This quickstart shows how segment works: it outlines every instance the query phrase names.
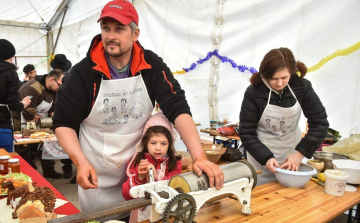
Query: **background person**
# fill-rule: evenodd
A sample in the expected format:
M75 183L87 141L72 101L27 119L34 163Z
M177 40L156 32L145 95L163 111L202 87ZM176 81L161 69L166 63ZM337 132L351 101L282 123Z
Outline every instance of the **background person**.
M203 152L198 132L192 119L190 109L186 101L184 92L162 59L150 50L145 50L138 41L140 31L138 27L138 15L135 8L127 1L120 0L107 3L103 9L100 18L101 34L94 37L86 57L72 68L71 72L64 78L64 84L59 91L53 123L58 141L77 167L77 181L79 185L79 200L83 211L89 210L124 201L121 195L122 185L126 180L126 165L133 155L136 143L140 140L143 127L150 116L155 104L155 99L159 103L166 117L175 124L194 161L193 171L200 175L204 171L209 176L210 186L220 189L223 183L223 174L219 167L206 159ZM109 108L116 107L116 111L121 111L121 100L126 98L125 111L116 115L104 112L104 98L109 98ZM120 218L120 215L110 217L113 219ZM129 214L125 213L122 217Z
M14 71L15 69L16 74L19 67L15 64L13 63L10 63L11 66ZM23 84L23 82L19 80L19 89Z
M34 79L37 73L33 64L27 64L23 69L23 71L25 75L23 83L25 83Z
M297 171L303 157L311 158L314 153L326 136L329 124L327 120L327 114L319 98L313 89L310 82L303 78L307 71L306 67L301 61L296 61L291 51L286 48L280 48L272 50L266 54L261 63L259 72L253 74L250 80L251 84L247 89L245 93L241 108L240 117L239 135L246 151L248 161L254 166L256 170L263 170L262 174L258 176L258 185L273 181L276 178L272 172L276 172L274 168L279 166L277 161L286 161L279 167ZM302 140L301 138L301 131L299 125L299 121L302 110L309 124L308 132ZM296 74L300 72L300 77Z
M142 184L149 183L149 171L151 167L154 175L154 181L169 180L173 176L181 173L182 168L181 163L181 156L177 156L174 146L175 137L173 132L172 125L162 113L163 112L158 112L149 119L145 125L142 138L136 147L136 150L132 159L128 164L127 169L128 180L122 185L122 193L125 199L129 200L133 199L130 194L131 187ZM138 209L131 211L130 219L129 223L143 221L149 219L150 215L150 210L147 206L146 210Z
M10 110L20 112L29 105L31 101L28 96L25 96L22 101L20 101L19 92L19 80L18 75L13 68L11 64L15 55L15 49L12 43L5 39L0 39L0 148L3 148L9 152L13 152L13 133L12 118Z
M21 118L21 123L34 122L39 122L41 118L52 117L54 114L54 105L56 97L56 93L62 84L62 79L64 76L64 72L59 69L55 69L44 75L38 75L32 80L24 84L19 90L20 96L25 95L29 95L33 96L30 105L22 112L15 115ZM62 178L62 174L56 172L54 168L55 163L54 160L46 160L40 159L43 172L43 176L56 179ZM29 144L30 152L37 151L38 144ZM36 166L33 160L29 160L30 164L36 168Z
M50 62L50 66L54 69L59 69L63 71L65 75L68 73L71 68L72 64L71 61L68 60L64 54L57 54L53 57L55 58ZM72 163L71 159L61 159L61 161L64 165L62 166L63 174L63 178L71 178L72 174ZM70 182L73 184L76 183L76 175Z
M62 70L65 74L71 69L72 63L67 58L64 54L57 54L53 57L55 58L50 62L50 66L54 69L58 69Z

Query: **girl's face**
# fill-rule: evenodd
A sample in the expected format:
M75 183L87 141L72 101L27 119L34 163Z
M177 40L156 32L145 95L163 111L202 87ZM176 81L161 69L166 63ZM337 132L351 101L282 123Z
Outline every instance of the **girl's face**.
M285 69L277 71L273 76L272 78L268 80L269 83L272 88L276 91L280 91L287 86L290 79L290 73L288 69L286 67Z
M149 153L154 157L157 159L163 158L167 153L169 147L169 143L168 140L165 135L157 133L154 133L150 138L147 144L147 148Z

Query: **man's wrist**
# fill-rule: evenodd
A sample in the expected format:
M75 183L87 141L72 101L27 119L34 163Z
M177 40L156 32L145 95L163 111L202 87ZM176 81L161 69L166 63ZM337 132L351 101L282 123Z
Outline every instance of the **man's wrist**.
M206 155L203 153L200 157L194 158L193 162L195 162L199 160L207 160Z

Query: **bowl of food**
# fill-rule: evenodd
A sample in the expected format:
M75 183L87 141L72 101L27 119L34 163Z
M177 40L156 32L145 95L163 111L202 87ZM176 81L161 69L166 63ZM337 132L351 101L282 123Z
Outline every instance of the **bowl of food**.
M349 178L347 179L347 183L354 184L360 184L360 161L350 160L333 160L332 163L335 170L341 170L349 174Z
M207 159L212 162L215 163L216 163L220 160L221 156L225 153L226 149L226 148L223 147L222 144L216 145L218 144L202 144L204 153L205 153Z
M277 180L278 180L280 184L286 187L297 188L304 188L307 182L311 179L312 175L316 174L317 173L316 169L312 166L307 164L301 163L299 166L298 171L292 171L275 167L276 173L275 171L275 176ZM284 162L282 161L278 161L279 166L281 166Z
M332 161L335 160L348 160L350 159L348 156L341 154L329 152L321 151L316 151L314 154L314 158L315 160L319 160L324 162L324 166L323 171L324 171L327 169L334 169L333 166Z
M319 174L322 171L325 165L323 161L319 160L317 160L309 159L311 160L307 160L307 164L308 164L314 167L317 171Z

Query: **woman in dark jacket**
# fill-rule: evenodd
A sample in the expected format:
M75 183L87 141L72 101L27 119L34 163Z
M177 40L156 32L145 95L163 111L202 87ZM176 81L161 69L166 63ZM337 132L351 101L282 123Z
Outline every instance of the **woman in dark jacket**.
M0 39L0 148L4 148L11 153L13 150L13 129L10 110L17 111L21 111L29 105L31 101L28 96L24 98L20 103L19 100L19 80L18 75L15 70L11 67L12 60L15 54L15 49L13 45L8 41L4 39Z
M328 127L327 114L319 98L313 89L310 82L303 78L307 71L306 67L301 61L296 61L291 51L286 48L274 49L267 53L261 63L259 72L253 74L250 80L251 84L246 90L242 104L240 115L239 135L247 153L247 160L258 170L263 170L262 174L258 176L258 185L262 184L275 180L274 171L274 167L279 167L279 161L285 161L280 167L281 168L297 171L303 157L311 158L314 153L326 136ZM301 138L301 131L298 124L300 118L302 110L307 120L309 129L304 138Z

